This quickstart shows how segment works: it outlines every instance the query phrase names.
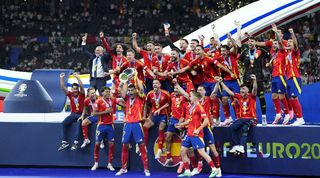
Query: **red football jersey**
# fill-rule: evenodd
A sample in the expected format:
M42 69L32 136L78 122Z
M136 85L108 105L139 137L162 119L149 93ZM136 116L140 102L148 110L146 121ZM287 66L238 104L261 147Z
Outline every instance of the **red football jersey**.
M157 55L155 53L151 54L150 55L147 51L143 50L140 50L140 55L143 57L144 61L144 69L148 69L152 71L152 58ZM154 79L148 74L150 73L146 72L146 77L150 79Z
M84 106L89 108L89 110L87 112L88 116L89 115L93 112L94 108L94 104L96 100L95 98L95 100L91 100L90 97L87 97L86 99L85 97Z
M300 53L299 49L291 51L290 51L286 57L287 61L286 64L287 62L286 78L289 79L293 77L301 78L300 69L299 70L300 60Z
M170 95L171 101L171 117L174 117L172 118L179 120L182 116L183 118L184 109L186 101L186 98L183 96L179 94L175 95L177 94L171 93L171 97Z
M155 94L154 90L150 91L147 95L146 100L149 104L150 102L152 106L152 112L154 112L160 108L167 103L170 103L170 95L167 91L160 89L160 91L156 93ZM160 114L164 114L168 115L168 108L161 110Z
M232 71L235 76L235 78L232 78L230 74L222 70L221 71L223 72L224 76L224 80L231 80L238 79L240 74L239 73L237 58L237 55L233 53L229 53L231 54L225 59L223 56L219 57L223 59L219 59L224 62L222 64L231 71Z
M184 57L184 58L190 62L196 59L196 53L191 51L190 51L186 53Z
M195 60L190 62L189 65L191 69L192 67L192 70L195 66L200 67L203 73L202 79L203 80L199 83L206 82L214 83L215 81L214 77L217 76L218 76L218 71L217 73L216 67L219 63L219 61L215 59L213 59L207 56L206 56L202 59L198 58Z
M70 106L71 112L79 114L81 114L83 110L84 106L85 94L80 92L79 93L77 97L74 97L73 93L69 91L68 91L67 95L69 98L70 102Z
M130 68L135 68L138 74L138 79L142 81L143 83L144 79L144 75L143 73L144 65L141 61L137 60L133 63L131 63L128 61L124 62L122 66L121 67L120 73L121 71L122 73L125 69Z
M99 119L98 124L101 125L109 124L113 124L114 120L114 115L116 111L116 106L117 102L116 99L106 99L102 97L98 99L97 99L94 106L94 110L98 112L100 112L104 111L108 108L110 108L112 109L112 113L105 114L101 115L98 116Z
M167 68L170 58L170 56L168 55L164 55L164 53L161 57L155 56L152 58L152 68L157 68L159 72L164 72ZM160 81L164 81L165 79L164 77L158 76L157 77Z
M199 101L200 103L207 115L209 118L212 114L212 102L213 102L211 98L207 96L204 97L204 98Z
M188 60L187 60L183 58L182 58L177 62L171 62L169 63L167 68L166 71L169 72L175 72L189 65L189 64ZM188 73L184 73L177 75L177 79L179 83L183 83L183 84L187 83L191 81L190 77Z
M132 99L128 96L127 95L125 99L126 103L126 114L124 120L125 123L136 123L141 121L143 116L143 110L145 99L145 97L136 96L135 99Z
M238 99L240 110L240 118L243 119L257 119L256 116L256 96L255 96L250 93L249 94L247 98L243 98L239 93L235 93L234 96L234 97Z
M194 133L193 132L200 127L204 119L207 118L206 112L204 110L200 103L196 105L192 105L189 109L190 110L185 112L189 112L189 120L190 120L187 132L188 137L189 136L196 136L203 137L203 130L200 131L198 135L194 135Z
M279 76L284 76L285 74L286 64L286 60L287 52L284 50L279 50L276 52L272 50L271 49L272 63L272 77Z

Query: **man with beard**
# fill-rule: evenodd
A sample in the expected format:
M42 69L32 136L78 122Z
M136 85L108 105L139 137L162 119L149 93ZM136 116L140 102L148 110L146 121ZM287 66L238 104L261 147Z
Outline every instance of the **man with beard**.
M154 78L153 83L153 90L148 93L146 98L146 102L144 106L144 111L143 116L145 119L144 128L148 129L154 125L154 124L159 126L158 148L157 152L155 156L156 159L159 159L163 150L163 144L165 136L165 129L168 118L169 112L170 98L170 94L166 91L159 88L161 88L161 84L159 80ZM146 129L144 133L145 135L145 144L147 144L148 138L148 132ZM149 113L148 112L148 107L152 107Z
M240 117L232 123L230 127L232 135L232 140L233 146L231 150L228 152L233 153L239 152L240 153L245 153L244 148L246 144L249 132L255 126L257 122L256 118L256 101L257 87L256 76L252 75L250 76L253 81L252 91L253 92L249 93L249 87L243 84L240 88L240 93L236 93L232 91L226 86L222 80L222 78L217 77L216 80L220 83L223 88L230 96L234 97L238 100L240 111Z
M83 86L83 84L79 77L76 73L73 74L76 79L77 79L78 83L73 83L71 87L71 91L68 91L67 87L65 85L64 80L65 74L61 72L60 77L60 85L65 94L67 95L70 101L71 114L64 119L62 123L63 128L62 133L62 141L60 147L58 148L58 152L68 147L70 145L67 141L67 130L70 125L78 120L82 113L84 105L85 93ZM79 138L80 140L81 132L78 132L71 149L73 151L77 149L78 142ZM81 131L81 122L77 123L78 129L78 131Z
M244 70L243 83L247 86L252 86L252 80L250 76L253 74L256 76L257 82L257 95L260 102L260 106L262 113L262 124L263 126L267 125L266 112L266 103L264 95L264 84L263 86L264 78L263 72L264 64L264 60L268 57L264 50L256 48L256 39L253 37L249 37L248 42L248 48L244 49L241 54L239 60L243 62L244 66ZM249 87L250 91L253 88Z
M99 35L100 38L104 47L111 57L112 59L112 70L116 71L116 69L121 67L124 62L127 61L127 60L123 53L124 53L124 46L120 44L116 44L115 53L114 52L113 48L112 50L106 39L103 32L100 32ZM117 90L120 82L119 77L119 73L108 73L112 75L113 75L113 84L112 86L113 90Z
M151 41L147 42L146 49L148 50L144 50L139 47L137 43L137 35L138 34L134 33L132 35L132 45L135 51L136 51L142 56L144 61L145 77L145 82L146 90L145 92L147 93L152 90L152 83L154 78L155 80L156 76L151 69L152 69L152 60L155 55L156 57L155 50L155 46L154 42Z

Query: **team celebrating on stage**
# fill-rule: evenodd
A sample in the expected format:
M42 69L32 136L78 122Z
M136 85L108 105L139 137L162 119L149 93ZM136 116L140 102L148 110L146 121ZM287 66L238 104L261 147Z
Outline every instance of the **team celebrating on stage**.
M122 140L122 168L115 174L118 176L127 173L127 163L130 149L135 147L136 151L141 157L144 169L145 176L150 176L147 152L149 129L156 125L158 129L157 149L154 156L158 160L162 155L166 155L165 165L172 164L171 148L174 134L180 136L182 140L180 152L180 165L177 171L178 177L191 176L198 174L202 171L203 159L207 162L211 169L210 177L221 177L220 157L215 145L215 140L212 130L214 126L230 127L232 135L232 147L229 153L244 153L247 140L254 137L254 128L261 116L263 126L267 124L266 109L266 102L264 96L264 81L263 68L272 68L272 99L276 113L272 124L279 124L288 125L295 115L297 120L290 125L297 126L305 124L298 97L301 93L301 77L299 69L300 54L297 41L293 29L288 29L291 35L290 39L284 40L281 30L276 25L272 25L274 38L264 42L258 42L256 38L246 33L246 39L241 39L241 24L235 23L238 30L238 39L233 39L230 33L227 33L227 44L221 44L216 34L211 38L209 47L203 47L204 36L190 40L190 50L188 49L189 41L185 39L180 39L180 46L176 47L171 41L169 31L165 28L165 36L170 44L171 50L170 54L163 53L161 44L148 40L145 50L138 46L136 33L132 33L132 49L121 43L115 45L113 50L102 32L98 33L103 46L98 46L90 58L90 85L93 80L97 84L89 88L85 99L83 85L77 73L73 76L79 81L73 85L69 92L64 83L64 73L60 75L61 87L70 99L71 113L63 122L63 136L59 150L63 150L69 146L66 135L68 126L75 122L78 124L77 137L72 145L71 150L78 149L79 138L82 132L84 139L81 148L86 147L90 142L88 135L88 125L97 122L96 137L94 149L94 164L91 170L97 170L99 162L99 151L106 143L109 147L107 168L111 171L115 170L112 164L114 155L115 132L113 124L116 119L116 106L120 105L125 113ZM113 82L111 88L101 85L101 76L111 77ZM104 55L109 55L112 62L112 70L105 70L105 59ZM256 99L259 99L262 115L257 117L256 110ZM220 102L225 118L224 122L220 122ZM230 104L234 110L235 118L230 115ZM83 50L85 49L86 35L82 39ZM136 145L131 145L130 139L135 141ZM106 54L100 53L104 46ZM100 96L96 96L96 90L100 92ZM139 53L142 59L136 59Z

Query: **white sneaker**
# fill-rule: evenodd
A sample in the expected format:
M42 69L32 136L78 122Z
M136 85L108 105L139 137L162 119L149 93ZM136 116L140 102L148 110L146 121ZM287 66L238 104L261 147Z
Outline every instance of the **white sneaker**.
M281 119L281 114L277 113L279 114L276 114L274 121L273 120L272 125L274 125L278 123Z
M92 168L91 167L91 171L95 171L98 167L98 162L95 162Z
M216 177L218 173L217 170L218 169L214 167L213 169L212 167L211 174L210 173L209 178Z
M105 146L103 140L102 140L100 144L100 149L104 149Z
M285 125L287 125L290 119L290 115L288 114L286 114L284 118L284 120L282 124Z
M297 118L297 119L293 124L292 122L291 126L300 126L305 124L305 122L303 118Z
M225 119L225 121L221 123L220 122L220 126L229 126L233 121L232 117L230 116L229 118Z
M262 115L262 126L267 126L267 122L266 115Z
M236 151L242 153L246 152L245 151L244 148L245 147L241 145L237 147Z
M222 175L221 168L216 168L217 172L216 177L222 177Z
M151 176L151 174L149 170L144 170L145 176Z
M81 147L82 148L86 147L89 143L90 145L90 140L89 139L85 139L82 144Z
M196 175L200 173L198 169L199 168L194 168L191 173L192 176Z
M158 150L155 156L155 159L159 159L161 157L162 151L163 150L159 149Z
M234 145L236 146L233 146L231 150L228 151L231 153L236 153L237 148L238 150L239 145Z
M178 177L191 177L192 175L189 169L187 170L185 170L184 173L178 175Z
M115 170L111 163L108 163L107 168L108 169L111 171L115 171Z
M126 169L121 168L121 169L114 175L119 176L128 172L128 170Z

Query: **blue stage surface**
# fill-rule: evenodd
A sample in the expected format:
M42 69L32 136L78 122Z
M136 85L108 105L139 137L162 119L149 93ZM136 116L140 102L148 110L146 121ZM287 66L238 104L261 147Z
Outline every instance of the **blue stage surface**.
M91 171L90 168L0 168L0 177L8 177L12 178L17 177L30 177L34 178L41 177L50 177L48 178L55 177L63 178L72 177L92 177L101 178L99 177L108 178L115 177L115 172L108 171L102 168L95 171ZM236 174L223 174L223 177L237 178L238 177L253 178L257 177L258 178L293 178L295 177L285 176L263 175L258 175ZM173 172L162 172L156 171L158 172L151 172L151 176L155 178L171 177L175 177L178 175ZM121 176L116 177L134 178L141 177L145 177L143 171L129 171L128 173ZM202 173L194 177L198 178L206 178L210 175L207 173Z

